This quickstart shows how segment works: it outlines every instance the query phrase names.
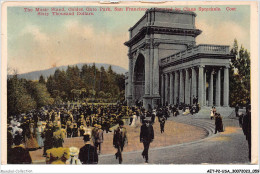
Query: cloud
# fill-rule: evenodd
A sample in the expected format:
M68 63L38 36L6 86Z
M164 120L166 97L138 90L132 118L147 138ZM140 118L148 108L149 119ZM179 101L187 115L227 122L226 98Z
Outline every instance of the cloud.
M84 23L74 19L75 20L66 20L58 26L51 26L54 29L50 32L43 30L42 27L35 25L27 25L17 36L19 37L11 37L9 50L8 51L8 66L17 69L19 73L21 73L50 68L54 66L69 65L79 63L90 63L94 62L99 63L106 63L121 66L128 69L128 56L127 58L128 48L122 44L129 39L129 35L127 29L122 29L122 27L115 27L112 31L107 29L106 27L102 28L95 23ZM196 20L196 28L200 29L203 31L201 35L196 38L197 44L207 44L232 45L235 38L238 40L239 44L243 44L245 48L250 49L249 38L249 34L248 29L232 21L224 21L214 25L214 21L202 20ZM113 25L110 22L109 25Z
M234 22L230 21L224 21L217 25L213 25L204 20L201 20L196 22L196 28L202 30L202 34L201 35L197 37L196 42L197 40L197 44L211 44L228 45L232 46L235 38L238 40L239 44L242 44L245 48L250 49L250 39L249 34L246 29Z
M21 73L43 69L50 68L54 65L59 66L80 63L88 63L92 62L101 63L105 63L117 65L127 68L128 66L127 47L122 44L128 39L128 31L123 31L107 32L100 29L97 30L92 24L83 24L75 20L64 22L62 31L57 31L51 34L45 33L38 27L34 25L27 26L16 39L17 41L16 49L10 51L8 66L11 67L17 68L19 73Z
M35 40L39 41L40 42L48 42L49 37L44 33L40 31L40 28L35 25L28 25L25 29L24 28L20 34L21 36L24 35L29 34L33 36Z

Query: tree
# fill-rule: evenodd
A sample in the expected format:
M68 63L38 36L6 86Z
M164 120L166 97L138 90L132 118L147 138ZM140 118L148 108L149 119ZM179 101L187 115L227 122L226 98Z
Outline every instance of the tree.
M48 91L52 96L53 94L53 90L57 89L55 79L54 81L53 76L49 76L49 78L47 79L46 86Z
M68 66L66 71L56 69L54 75L49 76L47 79L46 86L49 92L53 98L57 98L57 91L59 91L59 96L63 101L68 100L73 100L81 98L82 99L86 97L93 97L97 95L102 90L105 94L110 93L112 98L117 98L122 90L124 90L125 83L123 74L118 74L113 71L111 65L107 70L102 66L99 70L96 66L94 62L91 66L87 65L88 64L83 65L81 69L76 66ZM75 90L81 90L80 91Z
M45 84L40 83L36 82L28 82L29 87L30 85L30 90L28 90L28 91L35 101L37 106L37 108L39 108L43 106L50 105L52 105L54 103L54 99L52 98L51 97L45 85ZM58 90L53 90L56 91Z
M36 108L36 103L27 91L25 85L22 81L17 78L17 75L14 75L13 77L7 80L7 108L8 116L13 115L24 113L28 111Z
M45 84L46 83L44 77L41 75L39 78L39 83Z
M235 106L237 104L244 106L249 99L250 101L250 53L241 45L240 50L239 48L237 40L235 38L234 42L233 47L231 50L231 54L235 55L235 58L231 60L230 67L230 104L231 106Z

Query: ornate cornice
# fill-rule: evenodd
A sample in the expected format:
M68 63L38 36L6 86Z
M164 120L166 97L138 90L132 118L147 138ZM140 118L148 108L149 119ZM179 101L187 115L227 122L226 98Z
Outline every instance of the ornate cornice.
M168 27L150 26L143 26L138 33L128 41L124 43L125 45L129 47L135 44L142 39L148 34L160 34L177 35L188 36L197 37L202 31L198 29L192 29L176 28Z

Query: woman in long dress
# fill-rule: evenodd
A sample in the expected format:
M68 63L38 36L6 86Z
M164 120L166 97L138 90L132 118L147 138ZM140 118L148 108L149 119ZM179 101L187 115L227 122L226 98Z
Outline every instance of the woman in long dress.
M137 117L136 113L134 111L132 118L133 119L132 122L131 127L136 127L136 123Z
M25 145L27 149L31 150L35 150L39 148L38 141L37 143L35 132L34 124L32 123L30 123L29 128L27 131L25 141Z
M40 148L42 148L44 145L44 140L42 135L43 135L44 128L43 130L42 124L43 123L39 122L37 124L36 132L36 136L37 142Z

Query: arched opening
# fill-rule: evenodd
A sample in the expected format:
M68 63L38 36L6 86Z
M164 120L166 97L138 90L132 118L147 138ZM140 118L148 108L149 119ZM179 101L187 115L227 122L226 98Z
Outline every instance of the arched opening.
M143 55L141 54L140 53L136 61L134 68L134 77L133 81L134 85L134 98L135 102L138 101L142 101L145 91L145 59Z

